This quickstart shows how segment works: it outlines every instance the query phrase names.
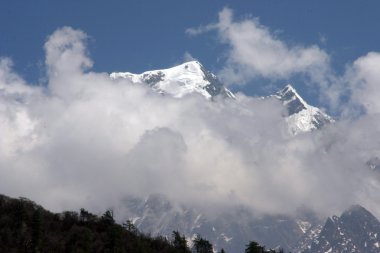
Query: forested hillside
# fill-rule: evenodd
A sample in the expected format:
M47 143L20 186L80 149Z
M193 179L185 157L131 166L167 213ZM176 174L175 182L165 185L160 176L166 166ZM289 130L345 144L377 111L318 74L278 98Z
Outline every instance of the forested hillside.
M165 238L159 237L153 238L142 234L135 230L132 224L128 222L123 225L116 224L113 218L112 211L107 211L100 217L81 209L79 213L70 211L57 214L52 213L44 209L40 206L25 198L13 199L0 195L0 252L98 252L160 252L171 253L184 252L177 248Z
M148 253L152 252L157 253L213 253L212 243L198 235L191 243L192 249L189 248L185 237L176 231L173 231L172 238L154 237L140 233L134 226L131 221L127 221L121 225L116 223L113 217L113 212L109 209L100 217L82 209L78 212L68 211L62 213L56 214L46 210L32 201L25 198L14 199L0 194L0 252L8 252L6 253L19 252L31 253L40 252L52 252L56 253L65 252L93 252ZM273 251L266 251L257 242L249 242L246 248L246 253L250 253L275 252ZM225 252L222 248L221 252Z

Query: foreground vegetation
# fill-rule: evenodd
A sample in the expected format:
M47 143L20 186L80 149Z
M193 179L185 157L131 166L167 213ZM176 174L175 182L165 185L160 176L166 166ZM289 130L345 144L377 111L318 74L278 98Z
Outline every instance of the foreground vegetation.
M192 250L188 246L185 237L175 230L170 240L164 237L152 237L139 232L129 220L123 225L115 223L112 211L108 210L100 217L97 216L83 209L78 212L65 212L58 214L51 213L33 202L25 198L15 199L0 195L0 252L23 252L27 253L48 252L64 253L75 252L79 253L92 252L129 253L188 253L192 252L199 253L213 253L212 243L199 236L194 239ZM258 243L251 241L246 247L246 253L253 253L274 252L276 251L266 251ZM225 252L222 248L221 253Z

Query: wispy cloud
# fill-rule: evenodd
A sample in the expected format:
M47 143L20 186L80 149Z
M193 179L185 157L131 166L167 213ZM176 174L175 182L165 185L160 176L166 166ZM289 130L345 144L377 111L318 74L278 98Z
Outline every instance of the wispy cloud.
M188 29L187 34L196 35L212 30L216 30L219 34L222 43L229 45L229 49L225 66L220 75L226 83L244 84L256 78L262 77L272 79L287 79L296 74L307 74L313 79L320 77L329 67L329 55L316 45L306 46L290 46L281 40L268 28L262 25L257 18L251 18L235 21L232 10L228 8L224 8L219 14L219 19L217 23L204 26L194 29Z
M322 33L319 33L319 40L322 45L325 45L327 43L328 39L326 35Z
M210 31L214 30L218 28L216 24L209 24L204 26L202 25L196 28L189 28L185 31L187 35L192 36L196 36Z
M186 62L190 61L197 60L196 58L192 56L189 52L185 52L185 54L183 56L183 61Z

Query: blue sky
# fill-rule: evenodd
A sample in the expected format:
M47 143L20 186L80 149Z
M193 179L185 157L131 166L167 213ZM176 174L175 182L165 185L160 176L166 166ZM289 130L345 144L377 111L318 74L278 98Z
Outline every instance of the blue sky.
M37 83L44 72L43 67L44 56L43 45L49 35L62 26L68 26L85 31L90 37L88 46L91 57L95 63L93 70L110 72L115 71L141 72L146 70L169 67L182 62L186 51L198 59L210 70L217 72L222 68L226 60L226 52L228 45L221 43L216 31L207 32L197 36L189 36L185 31L189 28L218 22L218 13L226 6L234 12L235 20L259 18L259 23L269 29L277 38L291 47L316 45L329 54L334 72L342 73L346 65L371 51L380 51L380 36L377 30L380 24L380 16L378 12L380 5L377 1L235 1L210 0L176 1L172 0L154 1L141 0L137 1L72 1L59 1L37 0L35 1L4 1L0 10L0 56L10 57L13 61L17 72L30 82ZM266 79L257 78L249 81L249 85L241 89L253 94L260 83L271 82ZM275 85L282 83L293 82L296 88L301 80L294 75L289 78L276 79ZM302 92L304 96L314 99L312 93Z

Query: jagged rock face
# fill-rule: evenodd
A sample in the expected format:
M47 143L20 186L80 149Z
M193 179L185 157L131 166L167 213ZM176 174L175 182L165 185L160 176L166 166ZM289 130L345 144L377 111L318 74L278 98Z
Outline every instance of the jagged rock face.
M312 106L306 103L293 87L291 85L287 85L285 88L276 93L274 96L275 97L282 101L284 106L286 106L288 114L286 118L289 128L290 132L295 135L304 132L308 132L314 130L319 129L328 124L329 124L335 121L332 118L323 112L318 108Z
M371 213L362 207L357 205L344 212L340 217L334 216L332 218L328 218L316 242L311 245L311 249L304 252L313 253L323 253L327 252L338 253L376 253L380 252L380 223Z
M307 105L291 85L287 85L285 88L277 92L276 94L281 101L286 105L288 113L288 115L292 115L298 113L303 110L307 109Z
M315 223L307 229L302 237L292 248L291 252L297 253L301 253L309 251L313 243L317 243L317 239L323 227L323 224L318 222L319 223Z
M148 85L161 94L168 94L174 97L180 98L186 95L194 93L200 94L208 99L211 99L219 95L228 98L234 98L233 93L226 88L218 79L214 74L207 70L197 61L191 61L168 69L148 71L141 74L136 74L125 72L113 73L110 75L112 79L126 79L134 83L139 83Z

